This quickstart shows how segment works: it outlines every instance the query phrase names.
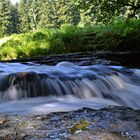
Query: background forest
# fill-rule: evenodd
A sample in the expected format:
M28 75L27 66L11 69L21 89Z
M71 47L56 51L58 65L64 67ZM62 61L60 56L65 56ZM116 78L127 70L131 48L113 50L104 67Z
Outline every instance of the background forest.
M10 1L11 0L0 0L0 36L9 35L15 33L23 33L31 31L36 31L37 29L44 28L59 28L64 25L67 24L82 26L87 26L95 24L108 23L112 22L113 20L120 19L124 19L126 20L134 18L139 19L140 17L140 1L138 0L20 0L18 4L13 5Z

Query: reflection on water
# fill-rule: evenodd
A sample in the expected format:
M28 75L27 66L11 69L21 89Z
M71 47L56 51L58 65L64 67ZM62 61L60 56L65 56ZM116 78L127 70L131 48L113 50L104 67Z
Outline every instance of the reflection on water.
M124 67L116 66L95 65L87 66L78 66L68 62L61 62L55 66L39 65L26 65L18 63L0 63L0 113L18 113L22 114L27 113L48 113L54 111L63 111L74 110L83 107L89 107L97 109L109 105L119 105L128 106L136 109L140 109L140 92L140 69L128 69Z

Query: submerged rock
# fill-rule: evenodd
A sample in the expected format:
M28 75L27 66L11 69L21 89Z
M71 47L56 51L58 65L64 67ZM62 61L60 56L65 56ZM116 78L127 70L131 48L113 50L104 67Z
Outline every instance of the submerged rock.
M3 140L23 139L26 140L37 140L41 139L53 140L57 139L58 140L64 139L71 140L86 140L84 139L95 140L123 140L127 139L131 140L139 140L140 138L140 110L134 110L130 108L122 107L115 107L111 106L111 107L104 108L99 110L95 110L87 108L84 108L77 111L52 113L45 115L30 115L18 116L20 115L4 116L4 115L0 117L0 139Z

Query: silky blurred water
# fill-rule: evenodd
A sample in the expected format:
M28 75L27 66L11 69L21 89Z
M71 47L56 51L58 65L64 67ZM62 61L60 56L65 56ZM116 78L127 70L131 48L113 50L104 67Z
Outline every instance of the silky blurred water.
M54 66L42 65L38 64L34 64L26 65L18 63L0 63L0 114L41 114L59 111L65 111L76 110L83 107L89 107L95 109L99 109L106 106L111 105L124 106L131 107L135 109L140 109L140 69L131 69L121 66L92 65L88 66L79 66L72 63L66 62L62 62Z

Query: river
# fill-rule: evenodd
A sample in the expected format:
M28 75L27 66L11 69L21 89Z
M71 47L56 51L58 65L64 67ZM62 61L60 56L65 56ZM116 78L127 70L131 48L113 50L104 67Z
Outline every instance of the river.
M44 114L52 112L62 111L66 111L75 110L84 107L89 107L95 109L99 109L109 105L122 106L132 107L134 109L140 109L140 69L134 68L129 68L121 66L101 65L99 64L95 65L83 66L79 66L69 62L61 62L54 66L39 64L27 63L29 64L15 63L0 63L0 114Z

